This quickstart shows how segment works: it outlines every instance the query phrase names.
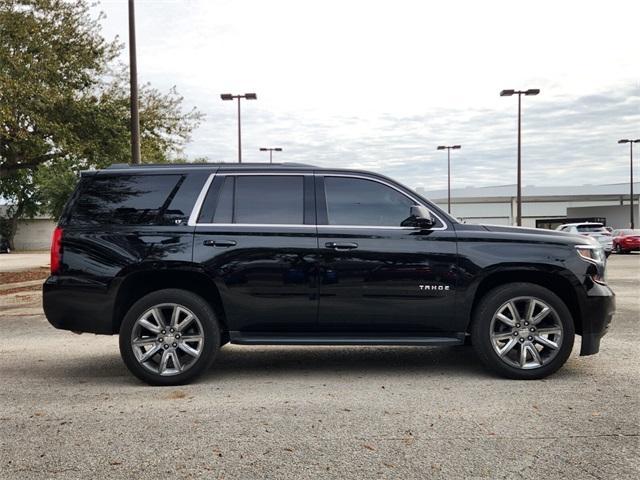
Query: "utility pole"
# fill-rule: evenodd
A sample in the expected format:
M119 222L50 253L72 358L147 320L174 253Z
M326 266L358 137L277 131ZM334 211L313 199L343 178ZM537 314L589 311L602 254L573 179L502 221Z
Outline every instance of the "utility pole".
M517 226L522 226L522 188L521 173L522 169L521 162L521 96L524 95L528 96L537 95L540 93L540 89L517 90L510 89L500 91L500 96L511 96L515 94L518 95L518 110L517 133Z
M622 139L617 142L621 144L629 143L630 149L630 228L633 229L635 228L634 213L634 202L633 179L633 143L640 143L640 138L638 139Z
M240 100L243 98L247 100L256 100L258 96L254 93L246 93L242 95L224 94L219 95L223 101L229 101L237 98L237 118L238 126L237 124L238 132L238 163L242 162L241 130L241 113Z
M272 162L272 157L273 151L281 152L283 148L279 147L262 147L258 150L261 151L267 151L269 152L270 164L274 162Z
M460 149L462 145L455 145L451 146L438 146L436 150L442 150L447 149L447 155L448 163L447 161L448 173L448 186L447 190L448 194L448 213L451 214L451 174L450 153L451 149Z
M134 0L129 0L128 4L129 20L129 45L130 67L130 110L131 150L131 164L140 164L140 138L139 115L138 93L137 72L136 38L135 29L135 11Z

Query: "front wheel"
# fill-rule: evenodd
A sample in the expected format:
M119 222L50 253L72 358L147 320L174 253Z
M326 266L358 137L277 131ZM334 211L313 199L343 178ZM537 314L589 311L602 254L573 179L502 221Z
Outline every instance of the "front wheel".
M489 292L483 297L475 310L471 332L473 345L482 362L492 370L504 377L516 379L538 379L543 378L557 371L566 361L571 353L574 341L575 331L572 316L564 303L557 295L545 288L535 284L523 283L515 283L497 287Z
M209 368L220 346L220 330L214 313L211 307L204 299L188 291L176 289L165 289L148 294L136 302L127 312L121 325L119 342L121 355L126 366L133 374L150 385L171 386L187 383Z

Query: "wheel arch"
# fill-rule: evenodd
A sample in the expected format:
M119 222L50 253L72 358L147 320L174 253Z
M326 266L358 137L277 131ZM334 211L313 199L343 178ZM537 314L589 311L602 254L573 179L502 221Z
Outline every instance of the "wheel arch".
M190 270L185 269L157 270L149 269L130 273L121 279L117 291L113 313L113 332L118 334L123 319L130 307L139 299L152 292L168 288L180 289L192 292L200 296L208 302L213 309L220 324L221 330L226 333L228 329L225 313L220 293L215 283L208 275L196 269Z
M511 283L532 283L543 287L555 293L565 304L571 314L576 333L582 335L582 318L579 301L576 291L576 287L569 278L569 273L561 270L552 271L529 269L512 268L501 270L493 271L480 280L475 290L467 327L467 334L470 331L475 311L480 301L488 292L497 287Z

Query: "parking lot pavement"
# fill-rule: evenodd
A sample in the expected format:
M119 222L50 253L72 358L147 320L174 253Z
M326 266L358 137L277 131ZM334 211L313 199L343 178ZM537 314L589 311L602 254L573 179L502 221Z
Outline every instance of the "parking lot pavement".
M46 267L49 265L50 257L49 252L29 252L23 253L16 252L9 254L0 254L0 272L8 272L28 270L41 267Z
M618 312L597 356L578 357L579 341L564 369L546 380L525 382L499 379L483 370L470 348L370 347L224 347L211 371L196 384L178 388L153 388L142 385L127 372L119 357L116 337L80 336L52 329L41 315L28 310L0 313L0 478L159 478L342 478L494 478L633 479L640 477L640 364L637 351L640 328L640 255L611 256L608 277L617 295Z

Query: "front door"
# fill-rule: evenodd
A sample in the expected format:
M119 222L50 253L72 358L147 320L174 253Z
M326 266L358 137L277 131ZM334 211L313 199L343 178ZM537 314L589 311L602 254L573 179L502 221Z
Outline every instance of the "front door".
M417 334L442 334L451 331L451 322L454 317L456 277L456 239L454 230L443 219L438 219L434 228L428 230L400 226L409 216L410 206L420 204L406 189L379 178L335 173L317 177L318 237L320 256L320 285L319 330L329 332L344 332L394 335Z

